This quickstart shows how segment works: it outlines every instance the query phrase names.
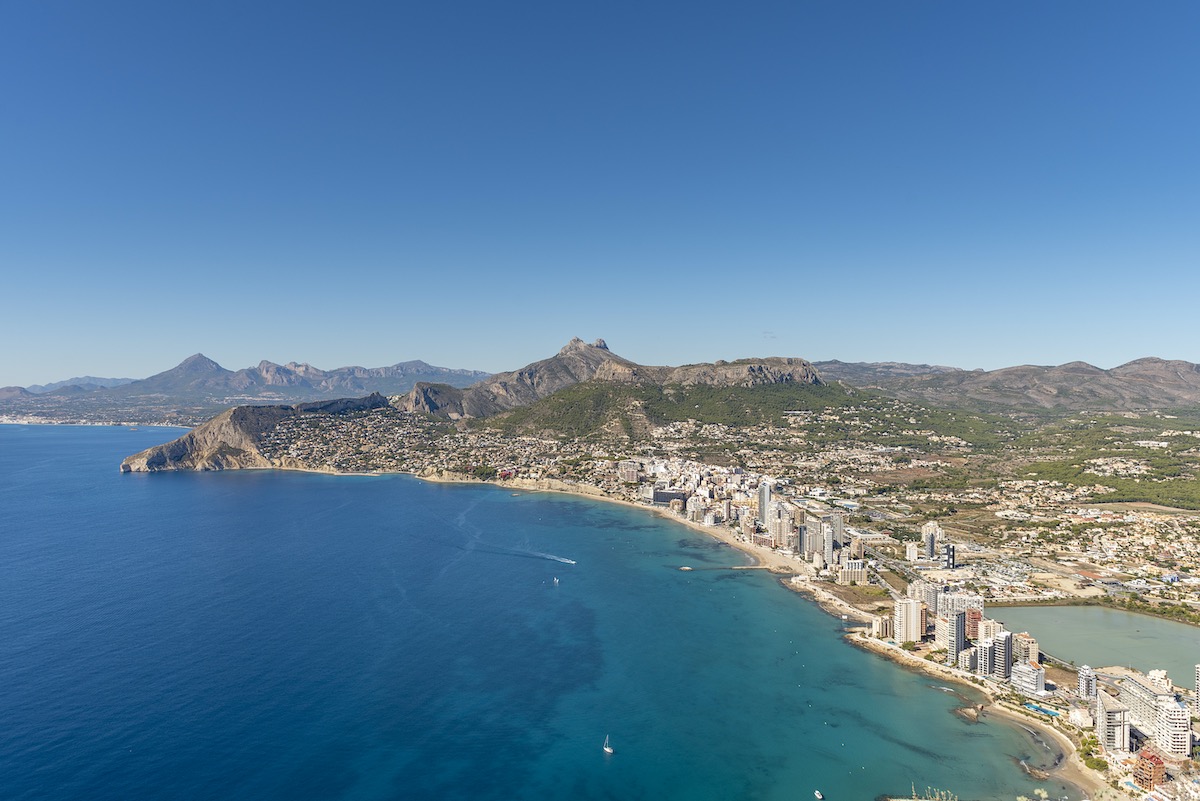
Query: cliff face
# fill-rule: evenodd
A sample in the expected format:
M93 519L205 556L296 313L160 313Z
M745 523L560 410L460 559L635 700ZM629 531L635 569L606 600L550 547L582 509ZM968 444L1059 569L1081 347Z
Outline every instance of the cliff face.
M208 470L281 467L290 466L269 460L258 450L262 436L271 431L284 419L307 413L337 414L386 406L388 401L377 393L362 399L346 399L290 406L243 406L229 409L172 442L150 448L122 460L120 472L151 472L177 470Z
M747 387L768 384L796 383L809 384L823 384L814 365L803 359L774 357L761 359L746 359L729 362L720 361L710 364L688 365L671 369L661 383L689 386L696 385Z

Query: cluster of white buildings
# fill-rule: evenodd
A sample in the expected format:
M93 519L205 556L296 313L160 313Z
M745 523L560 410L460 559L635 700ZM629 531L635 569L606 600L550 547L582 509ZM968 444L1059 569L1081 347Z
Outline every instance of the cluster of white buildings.
M780 496L770 478L735 468L717 468L669 459L628 459L616 463L617 479L626 485L641 482L638 491L642 500L668 506L691 521L707 525L726 525L738 529L745 540L753 544L794 554L843 584L864 584L868 582L868 566L864 556L864 540L870 538L870 533L851 530L846 523L846 514L815 499L794 495Z
M1119 699L1100 687L1093 669L1086 665L1080 669L1078 690L1080 697L1093 702L1097 738L1106 751L1129 752L1135 741L1144 741L1166 756L1184 760L1192 755L1191 711L1179 697L1165 670L1153 670L1146 674L1130 672L1111 684L1119 694ZM1200 706L1200 664L1196 668L1196 704Z
M890 629L892 638L899 643L919 642L926 638L932 626L934 647L945 651L946 664L982 677L1010 682L1014 689L1027 696L1040 697L1045 695L1045 669L1039 664L1040 654L1037 640L1026 632L1014 633L1006 630L1002 622L984 617L984 599L976 593L950 591L947 587L926 581L914 581L908 585L907 597L896 602L890 627L882 623L873 625L873 634Z
M871 627L874 637L892 637L897 643L918 642L928 638L931 627L934 647L946 652L946 664L993 681L1006 681L1014 691L1033 699L1047 698L1046 672L1040 663L1038 640L1026 632L1015 633L1005 630L1003 623L985 617L982 597L972 593L956 592L928 581L913 581L908 588L907 597L896 602L892 619L877 618ZM1077 694L1088 704L1091 715L1076 709L1070 721L1085 728L1094 725L1098 741L1105 751L1126 754L1148 745L1167 759L1189 759L1193 744L1191 717L1194 712L1200 718L1200 665L1196 665L1196 692L1193 709L1183 702L1164 670L1144 674L1126 670L1118 677L1099 676L1088 664L1079 668Z
M618 480L637 486L642 499L667 505L691 520L709 525L723 524L737 528L748 542L792 553L845 584L868 582L863 532L847 527L845 514L811 498L779 494L771 479L735 468L717 468L672 459L623 460L616 465ZM957 591L934 581L919 580L909 583L905 597L896 601L893 615L873 618L872 635L901 643L931 641L936 649L944 651L946 664L989 680L1007 683L1017 693L1036 700L1049 697L1037 639L1026 632L1008 632L1002 622L984 616L984 598L975 592ZM1108 682L1085 665L1078 673L1078 692L1089 708L1074 710L1071 720L1084 727L1094 725L1101 746L1108 752L1127 753L1141 745L1150 745L1169 759L1190 757L1192 742L1190 712L1162 671L1126 676ZM932 564L954 569L954 547L936 520L923 524L920 541L906 543L905 556L919 568ZM1200 689L1200 664L1196 678ZM1200 699L1195 712L1200 717Z

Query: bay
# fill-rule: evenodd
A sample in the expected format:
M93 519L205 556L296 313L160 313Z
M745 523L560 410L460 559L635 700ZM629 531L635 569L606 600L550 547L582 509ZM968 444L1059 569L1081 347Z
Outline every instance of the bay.
M500 487L429 484L406 476L359 477L265 471L120 475L119 459L177 433L152 429L0 426L0 721L0 797L8 799L458 799L581 798L795 799L819 789L832 801L943 787L966 799L1012 799L1043 786L1053 796L1079 797L1071 788L1030 778L1017 764L1045 765L1053 756L1023 731L998 722L969 723L952 712L962 701L930 680L845 644L839 622L789 591L763 570L732 570L745 556L678 524L633 508L567 496L510 492ZM599 747L608 734L617 752L607 757Z

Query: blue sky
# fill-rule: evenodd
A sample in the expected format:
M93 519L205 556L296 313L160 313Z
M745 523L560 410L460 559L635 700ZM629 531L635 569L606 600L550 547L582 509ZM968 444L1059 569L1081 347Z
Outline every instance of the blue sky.
M376 366L406 360L498 371L545 357L573 336L605 338L615 352L645 363L672 364L759 355L927 362L986 368L1081 359L1107 368L1146 354L1199 361L1200 243L1200 3L930 2L597 3L65 2L0 2L0 385L42 383L79 374L143 377L199 351L234 369L264 360Z

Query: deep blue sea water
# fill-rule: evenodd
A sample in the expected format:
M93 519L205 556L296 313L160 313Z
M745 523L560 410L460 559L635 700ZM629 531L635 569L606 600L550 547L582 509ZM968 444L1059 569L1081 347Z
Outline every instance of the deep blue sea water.
M285 471L120 475L121 457L178 435L164 429L0 426L0 798L7 799L764 799L810 798L818 787L832 801L940 787L970 799L1013 799L1042 785L1056 798L1068 790L1024 775L1016 761L1044 762L1048 754L1025 734L998 722L970 724L951 712L961 702L921 677L843 643L838 622L761 571L723 569L746 562L738 552L652 514L603 502L482 486L428 484L407 476L338 477ZM600 750L607 733L617 753Z

